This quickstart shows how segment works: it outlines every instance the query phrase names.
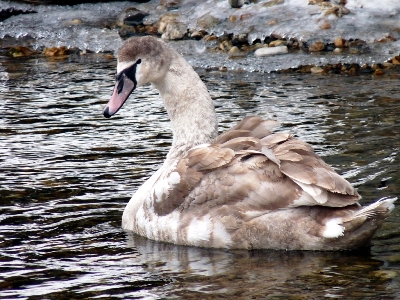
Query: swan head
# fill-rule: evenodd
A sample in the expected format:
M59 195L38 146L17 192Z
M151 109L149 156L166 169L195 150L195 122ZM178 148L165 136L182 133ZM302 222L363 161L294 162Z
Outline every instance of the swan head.
M160 40L153 37L148 36L144 37L133 37L125 41L118 53L118 60L115 86L111 98L103 111L103 115L108 119L120 109L131 94L137 87L149 83L155 83L162 80L168 70L171 60L172 51Z

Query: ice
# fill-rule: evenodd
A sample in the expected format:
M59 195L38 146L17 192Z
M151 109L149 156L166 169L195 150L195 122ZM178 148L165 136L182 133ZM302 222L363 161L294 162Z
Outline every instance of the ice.
M255 1L238 9L231 8L227 0L208 0L204 1L182 0L178 8L168 9L160 5L160 0L152 0L146 3L123 2L93 3L70 6L56 6L32 5L0 1L0 10L11 8L27 11L36 11L37 13L16 15L0 22L0 38L10 37L18 40L18 45L27 45L36 49L55 46L76 47L84 51L104 52L109 51L116 52L122 41L113 25L118 14L128 7L135 7L149 14L144 20L145 24L155 24L164 13L173 13L179 15L179 19L190 29L204 30L219 36L226 34L236 35L246 33L250 44L263 40L271 35L287 39L294 38L309 45L318 40L331 44L336 37L347 39L359 39L367 42L357 55L328 53L314 54L298 51L278 56L256 58L252 53L242 58L207 51L216 45L212 43L185 41L171 43L188 58L194 66L215 68L226 67L233 70L270 71L303 65L322 65L328 63L366 63L383 62L400 53L400 1L396 0L371 1L367 0L347 0L345 7L349 12L340 11L328 14L317 5L308 5L309 0L263 0ZM324 23L329 23L331 29L320 29ZM331 0L331 4L338 4L339 0Z

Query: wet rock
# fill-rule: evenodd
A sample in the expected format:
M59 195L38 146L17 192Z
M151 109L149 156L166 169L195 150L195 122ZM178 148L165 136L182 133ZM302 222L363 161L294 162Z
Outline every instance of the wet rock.
M324 73L324 69L318 66L313 66L315 67L311 67L310 71L312 72L310 73L316 74L320 74Z
M378 70L377 68L374 72L374 75L379 76L385 75L384 74L383 70L378 68Z
M139 10L133 7L125 9L125 10L121 13L117 16L116 25L119 26L125 26L123 25L132 26L136 26L142 24L143 24L143 19L149 15L149 14Z
M237 46L233 46L229 49L228 53L229 51L229 54L235 54L240 52L240 50Z
M333 53L337 54L341 54L343 51L343 49L341 48L335 48L333 51Z
M229 3L232 8L239 8L243 6L244 2L243 0L228 0Z
M185 24L180 22L174 22L176 23L172 23L168 24L165 30L161 37L163 39L169 40L173 40L182 39L187 33L187 28Z
M62 47L55 47L47 48L47 47L43 50L42 54L49 57L53 57L66 56L68 53L68 49L64 46L60 46Z
M344 48L345 46L345 40L343 38L339 37L334 40L334 45L339 48Z
M211 42L209 41L214 41L218 40L218 37L214 35L207 35L205 36L204 37L204 41Z
M165 32L168 25L169 24L176 23L179 17L179 15L174 13L169 14L169 13L161 16L160 19L158 23L158 32L159 34L163 34Z
M321 29L326 30L331 28L331 24L327 21L325 21L323 22L319 25L320 30Z
M285 46L286 45L286 41L282 40L273 40L275 41L271 41L269 44L269 48L270 47Z
M205 35L205 32L203 31L196 31L198 30L191 32L190 35L191 38L198 40L202 39Z
M275 47L267 47L261 48L256 50L254 54L258 57L265 56L281 54L285 54L288 53L288 49L287 46L279 46Z
M284 0L270 0L272 1L267 1L267 2L262 4L263 7L271 7L276 5L283 4L284 2Z
M37 53L33 51L26 47L18 46L14 46L16 47L12 47L9 51L8 54L13 57L24 57L31 56L34 54L36 54Z
M182 1L183 0L161 0L159 4L159 6L162 6L167 8L168 9L177 9L180 5Z
M392 58L390 62L393 64L398 65L400 64L400 56L395 56L397 57Z
M309 51L312 52L316 52L324 50L325 46L325 45L322 41L318 41L314 43L309 47Z
M219 48L223 51L225 52L229 51L232 47L232 45L230 41L226 40L221 43L220 44Z

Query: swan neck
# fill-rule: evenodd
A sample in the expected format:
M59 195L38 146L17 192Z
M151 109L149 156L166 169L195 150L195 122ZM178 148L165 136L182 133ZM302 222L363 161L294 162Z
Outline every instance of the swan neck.
M166 74L163 79L152 83L159 91L169 116L173 133L173 143L169 155L178 155L182 154L191 148L200 144L204 144L212 142L217 135L217 121L214 106L211 98L205 85L197 74L193 69L180 55L176 53Z

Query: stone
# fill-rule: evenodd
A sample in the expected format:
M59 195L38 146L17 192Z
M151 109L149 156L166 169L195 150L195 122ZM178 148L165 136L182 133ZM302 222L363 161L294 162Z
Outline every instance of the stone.
M325 21L321 23L319 27L321 29L326 30L331 28L331 24L329 22Z
M240 52L240 49L236 46L232 46L229 50L228 52L231 54Z
M344 48L345 46L345 40L343 38L339 37L337 37L334 41L334 45L339 48Z
M287 46L278 46L276 47L265 47L257 49L254 54L258 57L265 56L281 54L285 54L288 53L288 49Z
M219 46L221 50L223 50L225 52L229 51L232 47L232 45L230 41L227 40L223 41L221 44L220 42L220 46Z
M335 48L333 51L333 53L338 54L342 53L343 51L343 49L341 48Z
M384 75L384 73L382 69L377 69L374 71L374 75L379 76Z
M168 25L168 24L177 22L179 15L174 13L170 13L172 14L165 14L161 16L159 21L158 24L158 33L162 34L165 32Z
M318 41L314 43L309 47L309 51L312 52L316 52L324 50L325 46L323 42L322 41Z
M270 0L272 1L268 1L262 4L263 7L271 7L276 5L283 4L284 2L284 0Z
M282 40L273 40L275 41L271 41L269 44L269 47L275 47L279 46L286 45L286 41Z
M320 74L324 73L324 69L318 66L314 66L313 68L312 66L310 70L312 74Z
M44 49L42 53L44 55L50 57L64 56L68 54L67 51L68 51L66 47L64 46L60 46L62 47L58 47L44 48Z
M180 22L175 22L177 23L172 23L168 24L166 28L164 33L162 34L161 38L167 40L175 40L182 39L185 35L187 32L187 28L185 24Z
M16 47L12 47L9 51L8 54L13 57L23 57L30 56L34 54L35 54L35 52L26 47L18 46L14 46Z

